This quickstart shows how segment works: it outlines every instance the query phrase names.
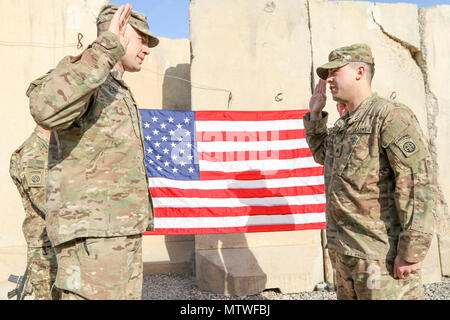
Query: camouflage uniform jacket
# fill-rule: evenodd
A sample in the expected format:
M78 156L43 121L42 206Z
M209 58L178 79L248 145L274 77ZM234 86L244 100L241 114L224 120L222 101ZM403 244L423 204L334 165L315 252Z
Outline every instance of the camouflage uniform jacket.
M18 190L21 196L23 205L26 215L22 227L23 233L28 247L43 247L51 245L45 227L45 214L46 210L45 205L46 198L45 187L47 172L48 152L49 138L36 127L28 139L17 149L13 153L10 160L10 175Z
M154 222L147 175L145 168L143 138L140 115L131 92L123 80L112 69L125 52L116 35L110 32L104 32L80 56L63 58L56 67L46 75L32 82L28 90L31 114L37 123L44 128L52 131L49 150L49 175L47 185L47 231L54 246L79 237L106 237L132 235L141 233Z
M432 240L436 192L436 183L428 148L416 117L409 108L401 104L379 97L374 93L362 102L357 109L341 117L329 131L326 126L328 114L322 111L323 119L311 122L309 113L304 116L307 141L316 162L324 165L327 206L327 232L328 248L333 249L342 254L367 259L390 259L398 255L408 262L418 262L424 259Z

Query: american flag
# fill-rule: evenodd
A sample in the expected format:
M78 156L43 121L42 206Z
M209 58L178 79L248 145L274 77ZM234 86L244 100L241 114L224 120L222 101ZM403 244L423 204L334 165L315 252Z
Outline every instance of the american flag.
M144 234L197 234L283 231L325 228L325 203L323 167L315 163L306 142L302 118L306 110L272 111L181 111L140 109L146 154L145 158L155 215L155 232L148 232Z

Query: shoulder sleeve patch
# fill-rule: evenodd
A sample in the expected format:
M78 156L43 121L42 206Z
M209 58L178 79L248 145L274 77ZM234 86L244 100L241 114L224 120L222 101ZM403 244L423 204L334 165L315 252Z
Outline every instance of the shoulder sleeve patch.
M385 126L381 133L381 141L383 148L392 152L399 161L405 166L415 172L417 169L420 161L429 156L428 146L421 130L420 125L415 116L408 108L403 107L392 109L387 118Z
M43 168L36 168L28 167L25 174L27 182L29 187L43 187L45 186L44 181L45 181L45 177L44 176L45 172Z
M27 181L29 187L44 187L45 185L45 161L38 159L28 159L27 164L25 172L25 177Z
M409 134L405 134L395 141L395 143L399 148L401 150L405 157L409 157L421 151L421 144L415 141L416 139L412 138Z
M37 159L30 159L28 162L27 166L33 168L39 168L37 169L45 168L45 161Z
M428 148L424 139L423 139L418 131L409 126L398 138L394 139L393 143L389 144L387 147L405 166L409 168L415 173L418 168L420 161L429 156Z

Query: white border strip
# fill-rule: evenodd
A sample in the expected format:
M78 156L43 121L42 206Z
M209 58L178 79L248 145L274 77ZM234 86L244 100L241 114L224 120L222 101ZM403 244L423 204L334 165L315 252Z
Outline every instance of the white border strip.
M245 151L259 151L282 150L299 149L304 148L308 148L308 145L305 139L300 139L281 140L271 141L221 141L201 142L197 142L197 152L222 152Z
M286 120L255 121L196 121L196 128L197 132L212 131L244 131L246 132L263 131L294 130L295 129L304 129L303 119L288 119Z

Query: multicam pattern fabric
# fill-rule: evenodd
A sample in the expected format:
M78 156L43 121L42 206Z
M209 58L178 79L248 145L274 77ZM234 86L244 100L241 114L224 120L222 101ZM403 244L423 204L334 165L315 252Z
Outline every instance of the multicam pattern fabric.
M423 288L420 270L410 274L405 279L398 279L394 278L393 273L394 264L393 260L368 260L340 254L330 249L330 259L335 270L334 281L338 300L412 300L423 299Z
M31 284L35 300L59 300L59 293L52 289L54 283L56 278L57 270L57 261L54 248L50 246L44 247L37 248L29 247L27 252L28 272L29 280Z
M23 233L28 246L31 247L41 247L51 245L45 227L45 211L46 213L45 203L46 199L45 186L47 174L48 148L49 138L36 127L29 138L17 149L13 153L10 160L10 167L9 169L10 175L21 196L23 205L26 215L22 227Z
M80 238L67 242L55 247L59 268L55 285L62 293L61 299L66 300L95 299L110 300L141 299L143 278L142 251L142 235L106 238Z
M315 160L325 166L325 183L327 202L327 230L328 248L335 250L341 254L367 259L378 260L387 258L392 259L397 255L411 263L419 262L423 260L430 246L433 232L436 191L436 180L428 147L416 118L410 109L404 105L381 98L375 93L369 97L355 110L342 116L329 131L326 126L327 113L323 111L323 118L318 121L310 121L309 113L304 116L306 138Z
M114 77L110 72L113 67L125 52L116 35L108 31L98 37L96 41L77 57L66 57L40 81L32 83L28 91L30 99L30 111L36 122L44 128L52 131L49 149L49 170L47 186L47 231L51 242L55 246L79 237L110 237L139 234L146 230L147 226L152 223L153 215L150 204L150 195L144 161L144 150L140 115L130 90L123 80Z
M341 67L351 62L363 62L374 65L375 64L373 56L370 48L367 44L361 43L355 44L335 49L329 54L327 63L317 68L316 71L318 75L321 79L326 80L328 75L328 69L333 69Z
M55 255L47 234L45 224L45 201L46 197L45 188L47 173L48 150L49 138L36 127L29 138L12 154L10 164L10 174L21 196L26 215L22 227L25 239L28 247L27 256L28 275L29 279L35 299L57 299L57 296L52 296L51 292L51 288L55 280L57 268Z

